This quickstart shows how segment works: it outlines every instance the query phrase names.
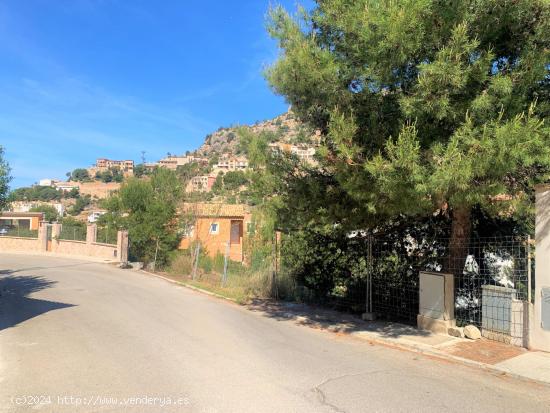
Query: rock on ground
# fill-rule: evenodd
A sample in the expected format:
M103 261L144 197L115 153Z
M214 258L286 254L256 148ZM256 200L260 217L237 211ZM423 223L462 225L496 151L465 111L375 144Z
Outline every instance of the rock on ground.
M464 338L464 332L463 328L459 327L450 327L448 330L448 334L451 336L462 338Z
M474 340L480 339L481 337L481 333L479 329L475 326L471 325L467 325L469 326L464 327L464 333L465 337Z

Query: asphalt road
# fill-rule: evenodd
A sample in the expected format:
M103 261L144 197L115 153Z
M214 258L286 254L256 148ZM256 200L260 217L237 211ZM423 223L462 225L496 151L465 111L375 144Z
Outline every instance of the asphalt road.
M382 346L372 345L360 340L313 329L248 310L228 302L207 296L144 274L100 264L57 258L0 254L0 411L83 412L109 411L150 412L409 412L550 412L550 390L542 386L493 375L480 370Z

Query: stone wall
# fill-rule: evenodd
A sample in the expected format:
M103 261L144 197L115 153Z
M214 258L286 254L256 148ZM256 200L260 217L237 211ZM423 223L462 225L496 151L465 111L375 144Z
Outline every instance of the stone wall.
M118 261L118 255L116 246L96 243L87 243L83 241L54 240L52 243L52 253L71 255L87 256Z
M42 245L38 238L34 238L12 237L0 236L0 252L7 252L11 251L22 252L35 252L42 251Z
M36 252L47 254L47 253L78 256L79 257L90 257L103 259L116 262L127 262L128 258L128 235L126 231L118 231L117 245L105 244L96 242L97 227L94 224L87 227L87 241L78 241L60 240L59 235L61 232L61 224L50 224L42 222L39 228L38 238L29 238L0 236L0 252L27 252L31 253ZM47 226L51 226L51 236L49 239Z

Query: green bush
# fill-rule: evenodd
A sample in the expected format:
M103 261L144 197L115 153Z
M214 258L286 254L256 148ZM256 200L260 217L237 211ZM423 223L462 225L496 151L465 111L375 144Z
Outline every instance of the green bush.
M213 261L213 270L219 273L223 273L224 269L224 263L225 259L224 255L219 252L218 252L214 258Z
M213 268L213 260L210 256L203 254L202 253L199 259L199 268L203 270L206 273L211 273Z

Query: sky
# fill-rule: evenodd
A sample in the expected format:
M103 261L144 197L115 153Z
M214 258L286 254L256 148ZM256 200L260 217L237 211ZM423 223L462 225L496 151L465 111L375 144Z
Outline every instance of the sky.
M278 53L276 45L265 31L266 13L273 1L265 0L40 0L3 0L0 4L0 144L12 169L12 188L30 185L44 178L64 179L67 172L79 167L90 167L98 157L140 160L142 150L148 162L160 159L168 153L179 154L199 147L207 134L223 126L252 123L277 116L289 109L284 99L271 91L262 74L265 67L275 60ZM298 3L294 0L280 0L287 10L295 11ZM310 0L303 0L300 4L311 7Z

